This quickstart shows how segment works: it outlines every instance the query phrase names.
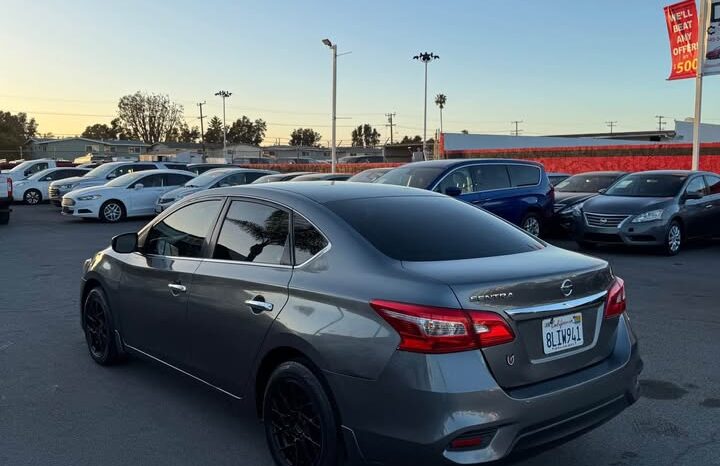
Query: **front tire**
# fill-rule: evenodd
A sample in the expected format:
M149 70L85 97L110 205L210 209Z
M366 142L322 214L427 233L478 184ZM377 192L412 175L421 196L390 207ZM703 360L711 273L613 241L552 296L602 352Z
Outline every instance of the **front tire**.
M263 405L263 415L266 437L271 454L277 466L337 466L340 462L339 426L329 398L321 382L309 368L300 361L288 361L278 366L271 375L265 391Z
M520 225L522 229L529 233L535 235L533 236L539 237L541 233L542 227L542 221L539 215L533 212L530 212L525 215L522 220Z
M95 287L88 294L83 305L82 322L82 326L85 333L86 341L90 355L94 361L101 365L110 365L121 361L122 357L117 345L115 338L115 331L108 303L104 293L100 287Z
M669 226L665 236L665 242L663 247L663 251L666 255L671 256L677 255L680 251L684 240L684 234L681 226L679 222L673 219Z
M115 223L119 222L125 218L126 213L123 204L118 201L112 200L106 202L102 205L100 209L99 216L100 220L106 223Z
M40 191L35 189L29 189L24 193L23 198L24 203L28 205L36 205L42 202L42 195Z

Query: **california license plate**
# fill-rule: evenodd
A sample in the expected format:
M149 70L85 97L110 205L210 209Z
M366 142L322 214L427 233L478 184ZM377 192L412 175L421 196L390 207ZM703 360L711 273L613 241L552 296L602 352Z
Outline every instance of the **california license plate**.
M583 330L582 313L571 314L542 320L542 335L544 354L551 354L572 348L583 346Z

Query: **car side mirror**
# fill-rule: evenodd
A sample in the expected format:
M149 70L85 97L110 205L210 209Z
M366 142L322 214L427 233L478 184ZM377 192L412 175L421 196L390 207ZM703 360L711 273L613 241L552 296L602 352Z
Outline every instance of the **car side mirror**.
M116 178L117 175L110 173L112 174L107 175L106 179L110 180Z
M598 192L600 194L605 194L607 192L607 188L601 188L603 189L599 189Z
M456 197L462 195L462 190L458 187L452 186L445 189L445 194L452 197Z
M698 200L703 198L704 197L702 193L696 192L689 192L684 195L684 199L687 200Z
M142 190L144 187L144 185L140 183L138 183L134 185L134 189L137 190Z
M124 254L128 254L137 251L138 241L138 235L134 232L126 233L113 237L111 243L112 250L118 253Z

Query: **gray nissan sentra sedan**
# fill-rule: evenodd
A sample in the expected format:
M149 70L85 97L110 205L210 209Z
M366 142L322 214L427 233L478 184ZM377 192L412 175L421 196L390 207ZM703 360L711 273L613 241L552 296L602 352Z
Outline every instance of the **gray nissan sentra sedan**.
M112 245L85 262L82 284L82 325L92 358L103 366L118 362L128 353L153 359L246 403L264 422L269 449L277 465L335 465L343 463L404 464L474 464L499 459L510 453L584 432L617 415L636 400L642 363L626 311L624 284L604 261L553 247L485 211L439 193L393 185L321 182L287 182L214 189L189 196L156 218L139 232L114 237Z

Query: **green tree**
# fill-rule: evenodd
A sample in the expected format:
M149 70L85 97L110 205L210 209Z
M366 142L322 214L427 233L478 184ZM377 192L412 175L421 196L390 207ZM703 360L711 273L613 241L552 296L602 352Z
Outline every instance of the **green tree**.
M223 139L223 126L222 121L218 116L214 116L210 119L208 127L204 136L205 143L209 143L214 144L222 143Z
M369 124L366 123L357 127L357 128L352 131L352 146L361 147L373 147L379 144L381 134Z
M443 128L442 118L443 114L443 110L446 104L447 99L445 95L443 94L437 94L435 100L435 104L439 107L440 111L440 131L442 134Z
M418 135L415 136L411 138L407 136L404 136L400 143L403 144L415 144L422 143L422 137Z
M469 134L468 130L464 129L462 130L461 131L462 134L467 134L465 135Z
M128 130L134 136L149 144L163 142L168 135L172 135L183 124L183 106L171 100L168 95L154 94L139 91L133 94L121 97L118 104L118 113L119 123Z
M228 143L239 143L244 144L259 145L264 139L267 127L266 122L261 119L257 119L253 122L248 117L244 115L230 125L227 130L227 139Z
M292 131L290 140L288 145L295 146L304 146L317 147L321 139L321 135L317 132L310 128L298 128Z
M117 138L117 133L115 129L110 126L102 123L98 123L93 125L87 126L81 135L82 138L113 140Z
M195 143L199 140L200 136L200 132L197 126L189 127L186 122L182 122L178 127L174 128L171 132L166 135L165 140L167 142L190 143Z
M18 150L21 145L29 138L37 135L37 124L34 118L28 119L27 114L22 112L14 115L9 112L0 111L0 149L7 150Z

